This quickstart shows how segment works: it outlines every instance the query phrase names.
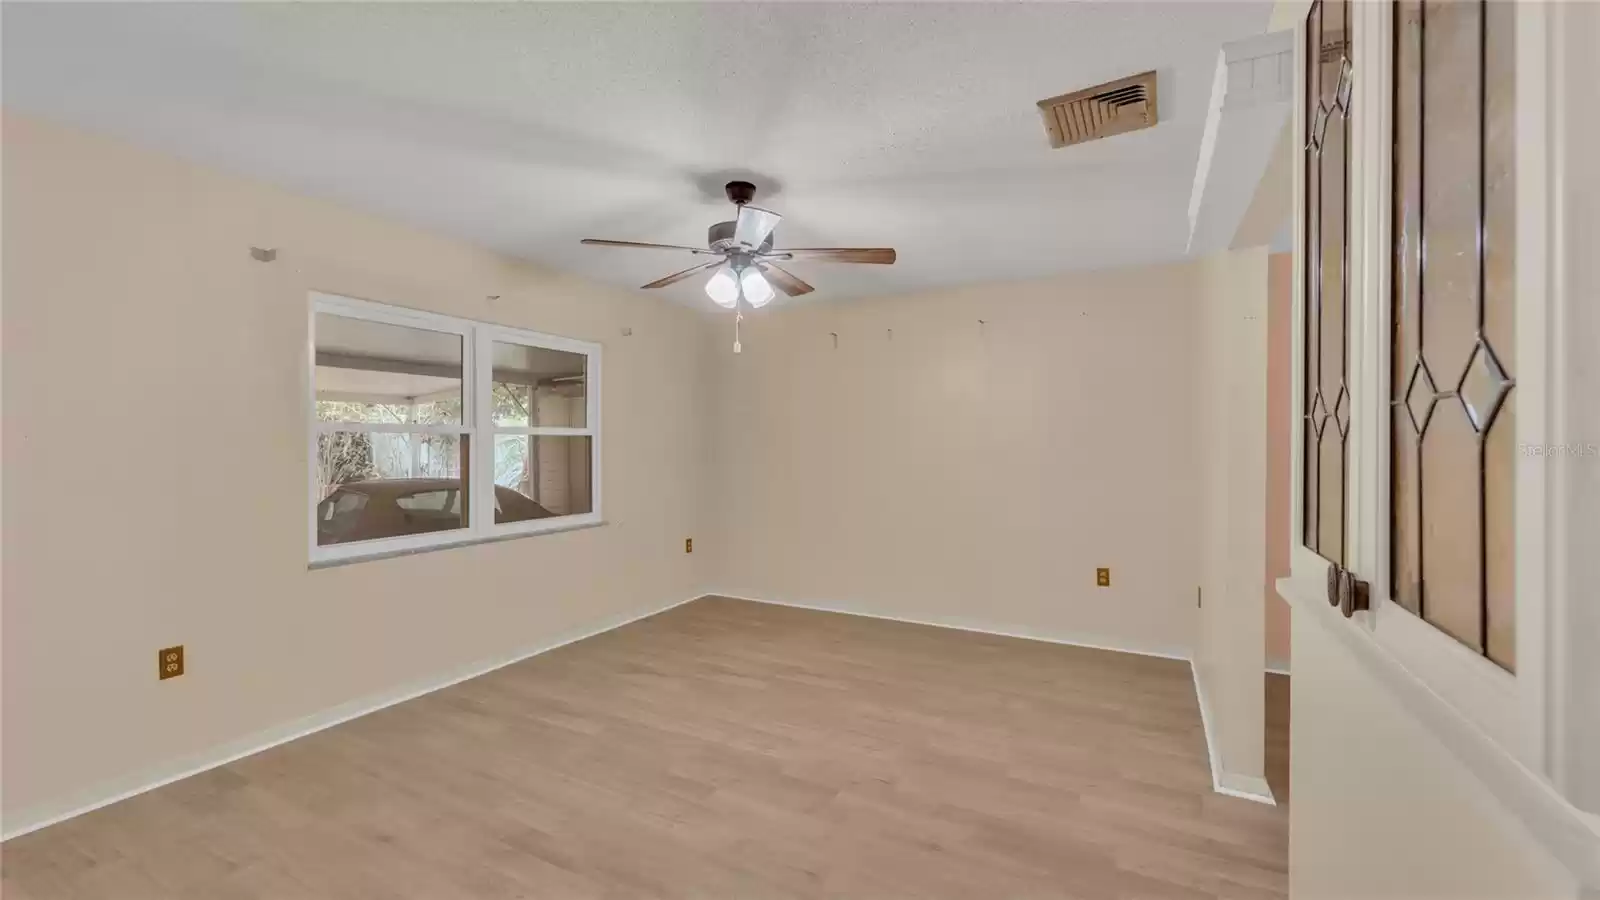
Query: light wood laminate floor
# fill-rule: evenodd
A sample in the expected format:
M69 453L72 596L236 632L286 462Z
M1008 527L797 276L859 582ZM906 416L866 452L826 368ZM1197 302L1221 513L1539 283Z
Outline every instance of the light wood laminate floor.
M1269 673L1265 678L1265 776L1276 800L1282 805L1288 805L1290 794L1289 746L1290 736L1290 676Z
M721 599L707 598L8 842L0 850L5 900L199 900L347 898L970 898L1272 898L1286 895L1287 811L1213 794L1190 670L1186 663Z

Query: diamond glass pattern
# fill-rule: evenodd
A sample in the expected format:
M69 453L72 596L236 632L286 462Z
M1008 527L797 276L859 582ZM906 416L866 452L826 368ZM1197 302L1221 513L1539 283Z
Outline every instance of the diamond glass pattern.
M1476 431L1481 434L1489 430L1505 396L1513 384L1502 370L1497 358L1486 341L1480 340L1474 350L1458 389L1461 401Z
M1424 432L1437 400L1436 387L1426 366L1419 357L1414 365L1405 396L1405 403L1410 414L1410 418L1416 432L1419 436Z

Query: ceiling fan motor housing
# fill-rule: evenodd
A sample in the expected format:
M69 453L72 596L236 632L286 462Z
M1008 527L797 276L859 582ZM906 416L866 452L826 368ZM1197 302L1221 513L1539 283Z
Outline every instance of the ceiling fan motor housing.
M725 252L739 246L734 240L736 224L733 220L714 224L708 230L708 248L718 252ZM769 234L760 247L753 252L765 253L771 250L773 243L773 235Z

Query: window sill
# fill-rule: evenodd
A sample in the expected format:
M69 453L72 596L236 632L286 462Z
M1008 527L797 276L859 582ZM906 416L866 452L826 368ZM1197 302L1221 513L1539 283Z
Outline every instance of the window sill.
M1331 633L1409 711L1417 722L1432 732L1501 803L1518 818L1538 842L1588 889L1600 889L1600 820L1577 809L1536 773L1529 769L1431 689L1365 629L1355 626L1328 604L1324 594L1288 577L1276 580L1276 591L1292 606L1294 615L1308 617Z
M603 520L596 522L582 522L536 531L468 538L421 547L380 551L369 554L313 561L308 564L308 570L319 570L400 557L410 556L471 546L540 537L548 535L605 527L610 523Z

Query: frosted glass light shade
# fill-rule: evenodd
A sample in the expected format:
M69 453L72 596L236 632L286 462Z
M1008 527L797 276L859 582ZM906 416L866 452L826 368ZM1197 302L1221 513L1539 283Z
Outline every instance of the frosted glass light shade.
M775 294L774 290L757 268L750 266L743 271L741 281L745 298L752 308L760 308L772 300Z
M739 294L739 284L729 268L724 267L718 269L705 285L706 294L716 303L725 308L736 308Z

